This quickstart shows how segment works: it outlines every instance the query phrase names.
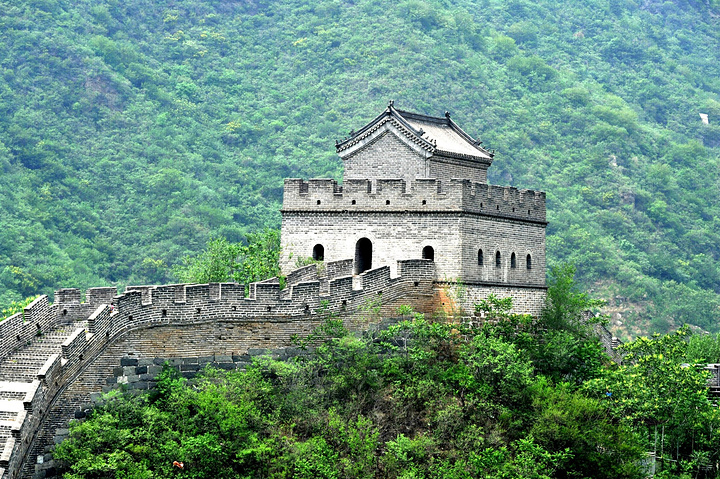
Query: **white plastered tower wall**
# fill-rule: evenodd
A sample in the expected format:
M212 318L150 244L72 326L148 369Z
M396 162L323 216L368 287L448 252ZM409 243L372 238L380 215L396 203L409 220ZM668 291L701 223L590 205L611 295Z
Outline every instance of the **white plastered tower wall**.
M429 246L433 248L437 277L453 279L461 275L461 266L462 249L459 241L461 225L458 216L445 214L427 215L396 213L347 213L312 215L304 213L284 215L282 229L284 233L283 242L282 271L289 271L297 267L297 257L306 258L311 257L315 245L322 244L324 251L324 261L328 262L354 258L358 241L366 237L372 243L372 267L389 266L393 277L397 276L397 260L422 258L423 249ZM307 235L300 232L307 230L308 220L313 222L313 235ZM388 228L388 223L398 225L398 228Z
M380 116L335 145L345 167L343 185L331 179L286 179L283 205L281 269L285 274L320 251L324 262L355 259L355 274L362 273L363 267L389 266L395 276L397 260L426 258L435 261L438 288L461 286L465 294L456 305L470 311L476 302L492 293L500 297L511 295L515 298L517 312L539 314L545 299L545 194L537 191L487 185L487 172L494 156L458 127L448 116L437 118L395 110L392 102ZM370 254L366 249L369 240Z

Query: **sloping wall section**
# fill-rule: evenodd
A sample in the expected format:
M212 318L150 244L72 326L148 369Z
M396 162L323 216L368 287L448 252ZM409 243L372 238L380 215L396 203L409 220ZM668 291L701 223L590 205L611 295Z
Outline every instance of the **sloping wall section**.
M56 291L54 304L50 304L47 296L40 297L20 313L0 323L0 415L5 419L0 427L0 479L21 477L29 472L38 452L42 453L41 439L37 434L58 396L84 374L104 351L129 334L149 328L162 328L171 336L174 329L182 332L184 350L197 349L198 354L245 354L250 347L280 347L289 345L291 337L309 332L329 314L342 318L349 330L364 330L373 319L366 314L368 304L379 305L379 314L391 314L399 304L414 304L419 311L431 306L433 299L434 262L426 260L398 261L398 276L391 279L389 266L373 269L355 277L351 276L352 261L345 260L327 264L319 274L314 264L289 275L286 289L282 291L276 278L248 285L249 295L245 296L245 286L233 283L191 284L129 287L119 296L113 288L94 288L86 292L85 302L81 302L81 292L75 288Z

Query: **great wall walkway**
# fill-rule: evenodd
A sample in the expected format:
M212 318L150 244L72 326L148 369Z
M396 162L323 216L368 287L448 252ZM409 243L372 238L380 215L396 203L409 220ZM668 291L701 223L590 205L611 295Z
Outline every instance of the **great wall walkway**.
M32 413L33 399L39 388L43 368L46 363L58 357L62 352L62 345L77 328L85 329L88 321L79 321L73 324L64 324L46 333L38 334L0 362L0 449L2 453L0 457L0 464L3 474L8 466L17 441L22 440L21 433L21 428L28 414Z
M53 468L47 464L36 471L36 464L47 460L46 448L52 444L57 429L67 428L69 421L91 406L93 396L110 388L106 381L116 375L123 358L203 357L220 365L231 363L254 349L274 349L290 345L293 337L309 334L330 313L342 319L349 330L362 331L381 316L390 314L401 304L413 304L420 311L434 303L435 266L430 260L398 261L398 276L391 278L389 266L380 267L353 277L351 259L327 264L320 273L314 264L287 275L287 288L281 291L278 280L273 279L249 285L249 295L245 296L245 287L234 283L192 284L129 287L119 296L114 288L90 288L83 303L79 289L57 290L53 305L47 296L41 296L19 313L0 322L0 479L37 478L54 475ZM367 310L367 304L381 304L373 319Z

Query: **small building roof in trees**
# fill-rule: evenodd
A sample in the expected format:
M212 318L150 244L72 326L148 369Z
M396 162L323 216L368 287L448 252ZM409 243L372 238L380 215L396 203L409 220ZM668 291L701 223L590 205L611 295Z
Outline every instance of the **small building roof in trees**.
M385 111L358 131L351 131L350 136L336 143L337 152L343 156L343 152L362 142L366 138L370 136L383 125L390 121L403 133L406 138L432 154L444 156L458 156L481 160L488 163L492 161L493 154L480 146L481 142L474 139L466 133L450 118L450 114L446 112L444 117L433 117L395 109L393 101L390 101Z

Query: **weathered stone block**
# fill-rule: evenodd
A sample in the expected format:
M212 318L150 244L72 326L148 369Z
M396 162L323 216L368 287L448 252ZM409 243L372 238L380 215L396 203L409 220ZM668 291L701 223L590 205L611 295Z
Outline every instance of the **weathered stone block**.
M126 366L137 366L138 364L138 360L137 358L123 357L121 360L121 366L125 367Z

